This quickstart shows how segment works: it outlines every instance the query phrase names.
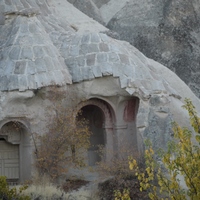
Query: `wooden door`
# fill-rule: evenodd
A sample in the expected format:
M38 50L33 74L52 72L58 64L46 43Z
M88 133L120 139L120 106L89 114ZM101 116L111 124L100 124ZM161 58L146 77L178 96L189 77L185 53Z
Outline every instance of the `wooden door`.
M19 179L19 145L13 145L9 143L8 143L4 140L0 140L0 176L6 176L8 180L9 179Z

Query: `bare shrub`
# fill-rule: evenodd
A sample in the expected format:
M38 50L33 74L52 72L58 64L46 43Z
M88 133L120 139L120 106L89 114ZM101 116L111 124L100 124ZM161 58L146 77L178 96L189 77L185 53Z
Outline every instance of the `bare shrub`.
M65 94L53 88L55 90L52 90L48 97L51 103L51 107L49 107L49 114L47 115L48 123L47 128L47 132L42 135L36 134L37 141L36 150L36 166L38 170L41 175L49 175L53 181L54 180L62 175L62 174L67 172L67 168L72 164L75 166L84 166L84 153L90 145L90 134L91 134L87 125L87 121L82 118L81 120L76 120L76 117L78 114L73 107L66 106L65 98Z

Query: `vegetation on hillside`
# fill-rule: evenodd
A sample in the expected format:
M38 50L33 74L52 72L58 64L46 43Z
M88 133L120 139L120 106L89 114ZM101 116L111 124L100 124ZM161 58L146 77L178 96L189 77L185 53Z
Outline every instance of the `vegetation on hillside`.
M136 161L130 157L129 162L129 166L132 171L137 177L140 183L140 191L148 191L149 198L153 200L165 200L169 199L176 200L182 200L187 199L196 200L200 199L200 132L200 119L197 115L197 113L194 106L190 100L186 98L184 107L188 112L191 126L194 130L189 130L191 128L181 127L176 123L173 124L174 140L169 142L167 151L160 150L159 154L161 163L155 160L155 153L150 144L149 144L147 149L145 151L145 170L141 172ZM124 199L124 195L120 192L115 200ZM195 135L192 133L195 132Z

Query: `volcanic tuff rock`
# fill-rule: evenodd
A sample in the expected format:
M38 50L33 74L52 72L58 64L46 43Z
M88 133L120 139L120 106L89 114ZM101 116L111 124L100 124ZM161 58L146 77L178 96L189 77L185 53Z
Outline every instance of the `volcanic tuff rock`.
M190 98L200 114L200 102L190 89L177 75L161 64L147 57L128 42L117 40L118 34L82 13L66 0L0 0L0 138L3 143L9 142L10 148L14 143L19 149L20 155L17 178L23 182L31 177L33 171L33 152L35 152L34 133L43 134L48 132L48 127L56 113L54 109L56 103L60 103L59 99L61 95L63 105L73 107L78 113L81 109L90 120L90 125L93 129L92 145L96 145L101 141L106 151L106 161L110 161L115 153L122 154L121 149L126 148L138 157L144 150L144 138L151 139L154 147L165 147L168 141L172 139L172 129L171 122L175 120L182 126L188 126L189 121L187 112L182 108L184 97ZM149 5L151 1L138 1L133 5L133 1L111 0L98 1L88 0L86 5L95 12L97 12L98 21L102 14L104 23L113 25L114 16L125 16L127 6L133 6L145 25L140 27L138 18L133 19L134 24L133 37L138 29L138 34L143 37L142 31L150 37L153 30L157 34L155 27L159 24L162 14L159 12L149 12L154 9L160 9L163 1L156 1L157 8ZM98 158L96 149L88 149L88 164L95 164ZM17 123L22 125L23 131L16 132L11 125ZM84 1L71 1L72 3L84 6ZM178 44L185 46L185 40L172 47L180 49ZM156 19L156 22L147 23L147 19ZM159 43L153 43L150 47L154 48ZM175 41L171 41L166 44L171 46ZM90 174L86 173L85 178L91 178ZM165 57L171 55L171 53L164 53ZM125 26L130 27L132 20ZM54 102L52 98L53 93L56 97ZM150 13L146 16L144 10ZM146 30L144 26L151 26ZM124 22L129 19L123 18ZM126 13L132 15L131 11ZM143 2L144 7L139 3ZM161 35L166 34L165 30ZM140 14L140 9L144 9ZM138 45L142 48L146 46ZM7 131L10 127L12 131ZM196 39L197 35L193 34Z
M140 0L92 0L82 0L82 2L76 1L71 2L86 14L103 23L110 29L118 33L121 39L129 42L137 48L147 56L163 64L176 73L193 91L200 98L200 58L199 54L200 50L200 1L198 0ZM91 4L95 4L92 9L83 8L83 1ZM99 20L99 16L102 18Z

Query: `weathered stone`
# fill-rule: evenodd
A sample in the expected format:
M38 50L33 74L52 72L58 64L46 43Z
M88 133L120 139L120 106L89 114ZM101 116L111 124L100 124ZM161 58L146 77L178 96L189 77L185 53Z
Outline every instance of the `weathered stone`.
M79 56L74 59L76 60L75 63L77 63L78 66L83 66L81 67L85 66L86 60L85 62L86 58L83 56Z
M113 74L112 67L109 63L105 62L101 62L103 63L99 64L101 67L101 71L103 76L109 76Z
M21 48L17 46L17 47L14 46L11 50L9 54L9 58L12 60L18 60L20 52L20 50Z
M118 54L122 63L125 64L129 65L130 63L129 64L129 60L128 56L127 56L123 54Z
M101 67L97 65L93 66L92 65L92 69L94 76L94 77L99 78L97 77L102 77L102 74Z
M89 45L88 46L88 53L100 52L99 51L99 49L97 44L91 44Z
M93 134L91 140L93 145L100 143L105 146L106 162L111 160L116 152L120 154L120 149L124 147L135 156L143 155L143 143L145 137L152 139L154 147L164 147L171 138L171 120L176 121L182 126L187 126L189 121L186 112L182 107L185 96L193 100L199 114L200 102L191 91L174 73L162 65L148 58L135 48L126 42L117 40L108 36L109 35L106 28L81 13L65 0L52 0L47 2L46 0L27 1L23 0L12 1L2 0L0 4L0 8L11 13L6 15L6 23L0 27L0 132L14 120L24 124L27 130L22 130L23 134L14 132L12 136L19 134L21 139L15 143L20 153L19 166L20 173L18 179L22 182L29 179L32 172L32 153L33 141L30 137L32 133L45 134L55 113L50 108L61 102L54 102L50 101L49 95L57 91L62 93L63 101L66 105L83 111L83 116L87 118ZM117 0L111 0L107 6L112 6L110 16L114 13L118 16L119 7L127 8L123 1ZM86 154L86 162L92 165L96 163L97 153L90 149ZM39 9L41 15L35 16L26 16L24 11L30 6ZM140 13L134 21L156 15L158 13L151 13L147 16ZM175 30L175 37L182 42L184 42L179 36L179 30ZM169 59L171 56L171 52L165 52L162 57ZM99 3L102 12L106 13L103 4ZM185 59L181 56L176 62L182 63ZM136 7L142 3L134 1ZM198 73L196 73L195 78L197 82ZM75 93L75 99L70 95ZM156 2L157 6L163 2ZM114 154L110 153L111 148ZM136 31L140 31L139 27ZM2 147L0 144L0 152Z
M86 56L86 62L88 66L91 66L95 64L95 62L96 54L90 54Z
M200 16L199 11L200 5L198 1L193 0L161 1L157 1L151 0L147 2L143 0L139 2L136 0L109 1L101 0L100 1L92 0L97 7L97 11L91 10L84 7L84 4L76 2L74 5L79 9L84 11L88 16L91 16L100 22L103 21L112 32L117 32L122 40L126 40L135 46L147 56L160 62L176 73L186 84L190 85L197 96L199 96L200 86L198 82L193 77L199 68L199 38ZM95 18L99 10L102 14L101 19ZM117 48L113 51L117 52ZM102 37L106 40L106 37Z
M0 25L4 25L5 23L5 18L2 12L1 11L0 9Z
M110 53L108 54L109 58L109 62L115 62L113 63L118 62L119 62L119 58L118 54L117 54L113 52L114 53Z
M82 44L81 46L80 44L80 49L79 53L80 55L83 54L84 55L88 53L88 45L86 44Z
M90 41L90 35L88 34L86 34L82 36L81 43L84 44L88 44Z
M21 59L27 59L32 60L33 59L33 55L32 48L27 46L26 47L22 47L21 50L20 60Z
M98 34L96 33L91 33L91 43L99 43L100 42L100 38Z
M104 43L100 43L99 46L100 51L104 52L108 52L109 50L109 49L108 45Z
M34 46L33 49L34 54L35 58L41 58L45 56L45 54L42 46Z
M79 46L70 46L69 51L69 56L78 56L79 54Z
M14 74L24 74L26 69L26 66L27 62L23 60L24 61L17 61L15 65Z
M98 53L97 56L97 62L100 63L107 62L107 54L105 53Z

